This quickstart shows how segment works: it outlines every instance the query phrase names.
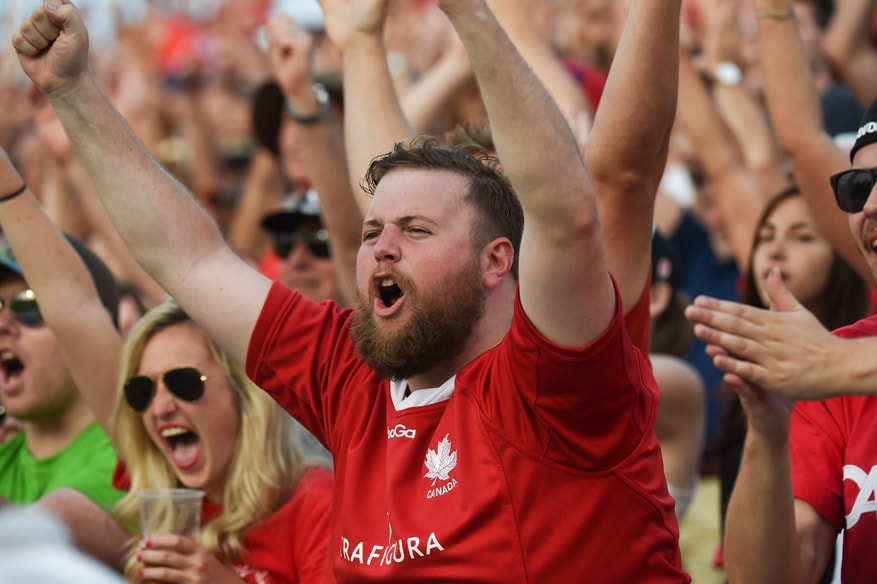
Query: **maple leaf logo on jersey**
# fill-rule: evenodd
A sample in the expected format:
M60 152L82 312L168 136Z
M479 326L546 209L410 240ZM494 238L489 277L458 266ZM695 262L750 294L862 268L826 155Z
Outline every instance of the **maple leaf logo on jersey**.
M433 479L431 484L435 485L436 481L440 479L447 481L449 478L449 472L454 469L457 463L457 452L451 452L451 444L448 438L450 434L446 434L444 438L439 442L437 450L428 449L426 456L425 465L429 470L424 477Z

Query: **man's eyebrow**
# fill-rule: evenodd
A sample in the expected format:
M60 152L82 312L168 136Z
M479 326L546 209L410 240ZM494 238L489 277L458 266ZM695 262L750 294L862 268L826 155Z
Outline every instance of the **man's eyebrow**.
M402 226L417 222L424 222L433 225L438 225L435 221L425 216L419 215L407 215L391 221L387 221L376 219L371 219L363 222L363 226L380 226L386 223L393 223Z

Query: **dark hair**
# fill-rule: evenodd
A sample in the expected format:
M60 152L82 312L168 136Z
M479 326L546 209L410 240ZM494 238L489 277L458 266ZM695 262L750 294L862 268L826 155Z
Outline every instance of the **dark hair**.
M441 171L449 171L464 177L469 182L469 190L464 199L475 207L476 215L472 235L474 248L479 249L497 237L506 237L511 241L514 251L514 258L511 274L517 279L519 253L524 221L523 208L509 181L497 168L497 160L487 155L486 151L474 144L464 144L452 147L439 146L436 136L417 136L409 144L397 143L392 151L373 160L364 178L362 187L367 194L373 196L378 183L390 172L400 168Z
M831 330L853 323L869 314L871 306L870 291L866 282L835 250L826 287L821 294L822 300L814 310L814 314L825 327ZM759 297L751 261L758 243L758 231L780 203L794 196L801 196L798 187L792 187L775 196L765 208L758 222L750 255L749 268L746 273L740 299L741 303L761 308L766 308Z
M690 346L693 336L692 325L684 314L685 308L689 303L689 298L681 288L682 282L681 273L682 263L675 246L672 242L656 231L652 234L651 255L651 285L666 284L670 290L670 299L665 308L651 319L651 352L683 357Z

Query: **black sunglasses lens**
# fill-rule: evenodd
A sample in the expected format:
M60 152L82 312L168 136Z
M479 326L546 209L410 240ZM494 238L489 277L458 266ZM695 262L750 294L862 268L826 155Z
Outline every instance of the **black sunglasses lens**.
M836 192L836 196L838 204L843 210L849 213L861 212L874 186L874 174L867 170L851 170L840 175L837 180Z
M275 240L274 245L277 256L282 259L286 259L292 250L295 244L294 241L279 240Z
M328 259L330 256L329 247L327 242L320 240L315 239L308 242L310 243L308 245L310 251L315 257L323 259Z
M181 399L188 401L194 401L202 397L204 390L204 380L205 378L201 372L193 368L179 368L167 372L164 376L164 381L167 387L173 394Z
M153 381L149 377L143 376L134 376L125 381L124 386L124 392L126 400L131 407L136 411L141 412L145 411L152 399L154 387Z
M14 295L9 304L10 310L14 318L23 325L33 328L43 326L44 322L32 290L26 290Z

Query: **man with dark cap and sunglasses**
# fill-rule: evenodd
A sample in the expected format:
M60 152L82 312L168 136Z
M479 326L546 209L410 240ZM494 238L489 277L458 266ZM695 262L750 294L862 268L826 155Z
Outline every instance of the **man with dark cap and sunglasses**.
M725 542L725 564L730 579L748 582L816 582L830 557L838 534L843 531L841 575L844 584L874 582L873 543L877 537L877 405L877 314L830 333L784 288L779 270L772 271L767 279L772 311L700 297L686 313L696 324L695 333L708 344L708 351L738 392L749 422L740 473L728 509ZM830 178L838 206L847 213L851 233L873 274L877 275L877 100L866 111L849 158L853 168Z
M80 492L108 510L123 494L111 487L110 480L116 461L115 453L108 437L100 427L76 387L66 364L66 355L55 333L44 322L37 302L7 244L4 240L0 245L0 398L7 413L21 423L22 431L0 446L0 497L17 504L32 504L58 488L67 487ZM117 317L119 290L108 267L78 239L68 237L92 276L103 304L115 322Z
M318 302L325 300L335 300L343 303L344 297L340 294L335 265L331 259L329 243L329 234L320 217L320 206L315 190L309 190L304 197L291 197L284 201L283 208L264 217L260 225L271 237L276 264L272 266L263 261L260 267L263 273L298 291L305 297Z

